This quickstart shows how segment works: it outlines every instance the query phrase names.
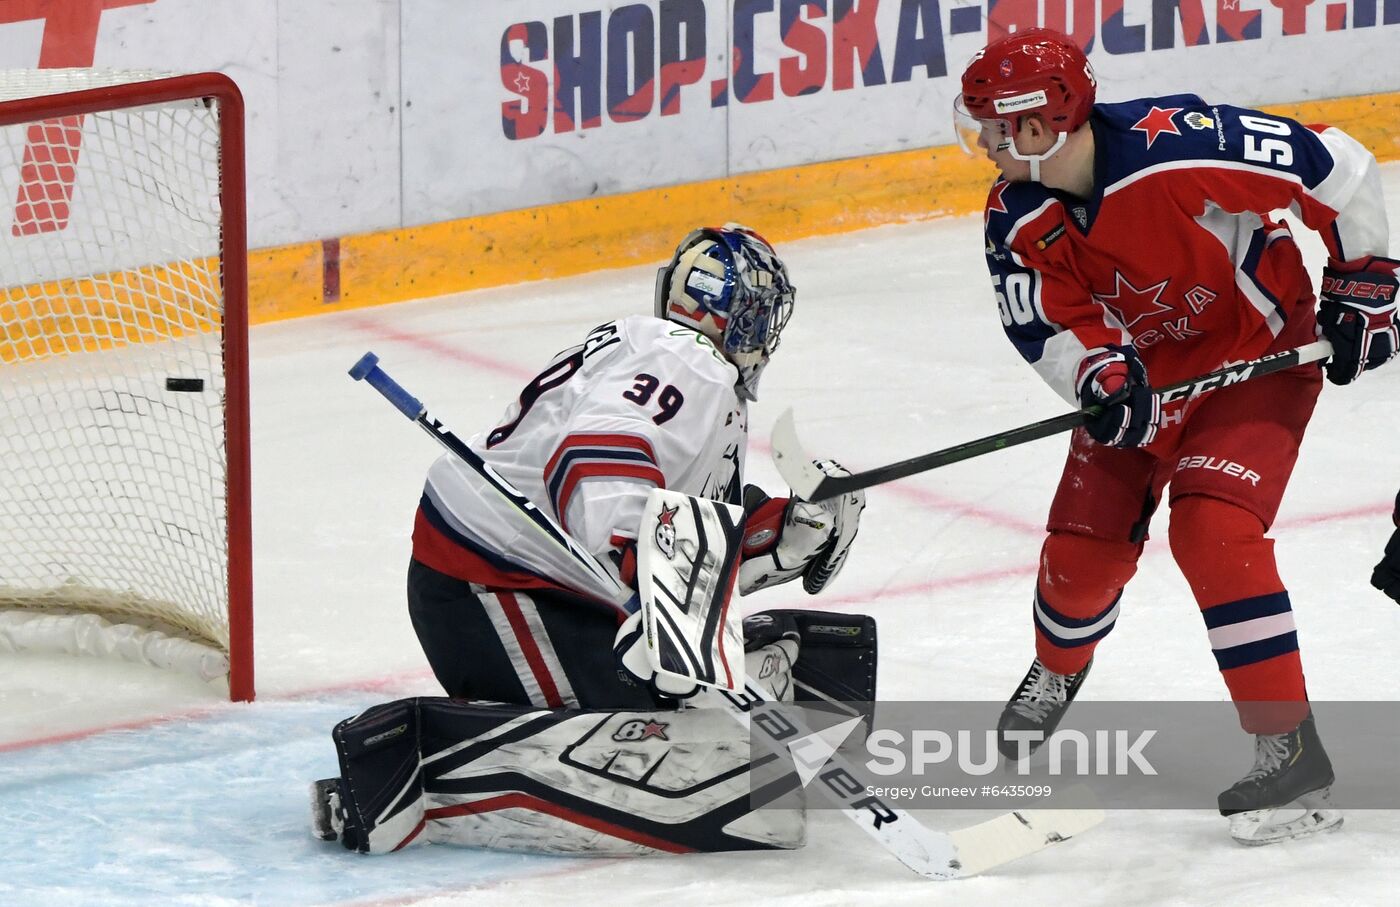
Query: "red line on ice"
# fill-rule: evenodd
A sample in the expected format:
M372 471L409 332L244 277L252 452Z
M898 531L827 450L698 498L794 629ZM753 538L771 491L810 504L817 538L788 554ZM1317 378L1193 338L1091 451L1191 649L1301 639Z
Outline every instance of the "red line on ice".
M469 351L460 346L444 342L424 334L397 329L387 322L356 314L347 313L341 322L356 331L381 339L413 347L452 360L464 363L503 375L525 381L532 379L536 373L516 363Z
M144 729L169 722L198 720L232 713L238 709L251 706L226 701L177 711L45 736L0 743L0 753L69 742L112 731ZM433 675L429 669L371 678L364 678L258 697L260 701L291 701L353 691L375 692L396 690L418 681L431 679Z
M1034 577L1039 566L1034 562L1020 565L958 575L916 583L879 587L860 593L841 596L825 596L815 601L800 601L802 608L823 609L859 604L866 605L883 599L931 593L1008 579ZM170 721L202 719L239 706L228 702L167 714L79 730L51 736L0 743L0 753L39 746L68 742L111 731L139 729ZM419 671L350 681L261 697L273 701L294 700L353 690L391 690L432 676L430 671ZM1387 504L1352 508L1326 513L1304 515L1281 521L1282 528L1309 526L1345 520L1389 516L1393 505ZM783 607L782 601L764 603L763 607ZM1378 551L1385 537L1378 535ZM800 602L793 598L787 606L795 606ZM1148 556L1155 550L1149 545Z
M524 380L533 378L535 373L514 363L475 353L424 334L399 330L386 322L361 315L346 314L345 322L355 330L400 343L503 375ZM915 505L941 512L948 512L1014 531L1038 536L1044 533L1044 521L1006 513L920 487L906 480L887 485L887 490ZM1388 504L1354 508L1328 513L1314 514L1282 520L1278 525L1284 527L1315 524L1388 514L1391 508ZM755 452L766 455L772 450L763 439L751 438L750 445Z

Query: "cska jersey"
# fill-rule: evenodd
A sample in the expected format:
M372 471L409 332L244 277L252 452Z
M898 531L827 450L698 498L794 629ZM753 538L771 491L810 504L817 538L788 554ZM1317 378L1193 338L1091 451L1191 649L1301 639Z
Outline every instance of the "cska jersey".
M1315 340L1312 286L1287 224L1269 213L1284 208L1322 236L1332 258L1342 261L1387 252L1388 232L1378 169L1372 154L1342 131L1240 108L1208 105L1192 94L1095 105L1090 120L1095 143L1094 192L1087 200L1032 182L995 182L986 205L986 258L1006 333L1021 354L1060 395L1076 406L1076 372L1087 351L1107 345L1134 345L1156 386L1192 378L1224 365Z
M467 442L494 472L558 524L583 549L609 568L606 576L541 533L533 521L482 476L450 452L431 465L415 522L412 556L421 563L456 578L494 588L543 588L619 607L632 591L619 577L612 554L635 537L647 495L656 486L738 505L747 439L747 408L736 392L737 369L704 335L676 323L638 314L596 327L580 345L562 351L521 393L495 426Z

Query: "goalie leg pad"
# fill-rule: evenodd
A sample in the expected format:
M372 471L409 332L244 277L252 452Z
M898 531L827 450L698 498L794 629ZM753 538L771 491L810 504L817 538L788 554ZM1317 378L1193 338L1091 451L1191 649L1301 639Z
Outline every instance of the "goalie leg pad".
M536 710L524 707L483 705L442 698L417 698L386 704L338 725L334 732L342 773L338 786L343 844L364 853L383 853L426 842L534 852L606 855L726 851L799 847L805 840L805 817L802 809L750 808L749 738L728 713L709 709L638 711ZM780 791L763 790L759 802L770 802ZM777 783L792 788L797 780L790 776Z
M424 842L420 835L424 819L424 800L419 755L419 709L411 698L377 706L338 724L332 732L342 774L340 778L316 782L313 786L313 834L329 841L336 832L345 848L363 853L383 853Z
M774 626L794 627L798 636L797 656L792 667L793 702L805 705L865 716L867 729L871 726L876 695L877 656L878 642L874 617L863 615L794 609L762 612L749 616L745 622L746 643L753 644L772 634Z

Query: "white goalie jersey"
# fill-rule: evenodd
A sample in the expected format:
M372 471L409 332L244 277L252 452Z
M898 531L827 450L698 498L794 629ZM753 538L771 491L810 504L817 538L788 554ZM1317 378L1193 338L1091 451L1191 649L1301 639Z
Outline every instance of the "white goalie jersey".
M619 608L631 594L629 584L618 578L615 557L635 537L648 492L656 486L734 504L740 503L747 434L747 404L736 394L737 369L706 337L687 327L650 316L635 315L597 327L579 345L561 352L521 393L496 426L467 442L495 473L519 491L609 569L607 578L540 534L536 526L484 478L449 453L431 466L413 530L413 558L446 575L490 587L550 589Z

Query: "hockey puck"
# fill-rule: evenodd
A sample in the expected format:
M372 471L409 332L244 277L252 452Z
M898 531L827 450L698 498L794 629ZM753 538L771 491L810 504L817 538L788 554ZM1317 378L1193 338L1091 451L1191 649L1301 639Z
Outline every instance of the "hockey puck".
M177 392L202 392L204 389L204 379L200 378L185 378L167 377L165 384L168 391Z

